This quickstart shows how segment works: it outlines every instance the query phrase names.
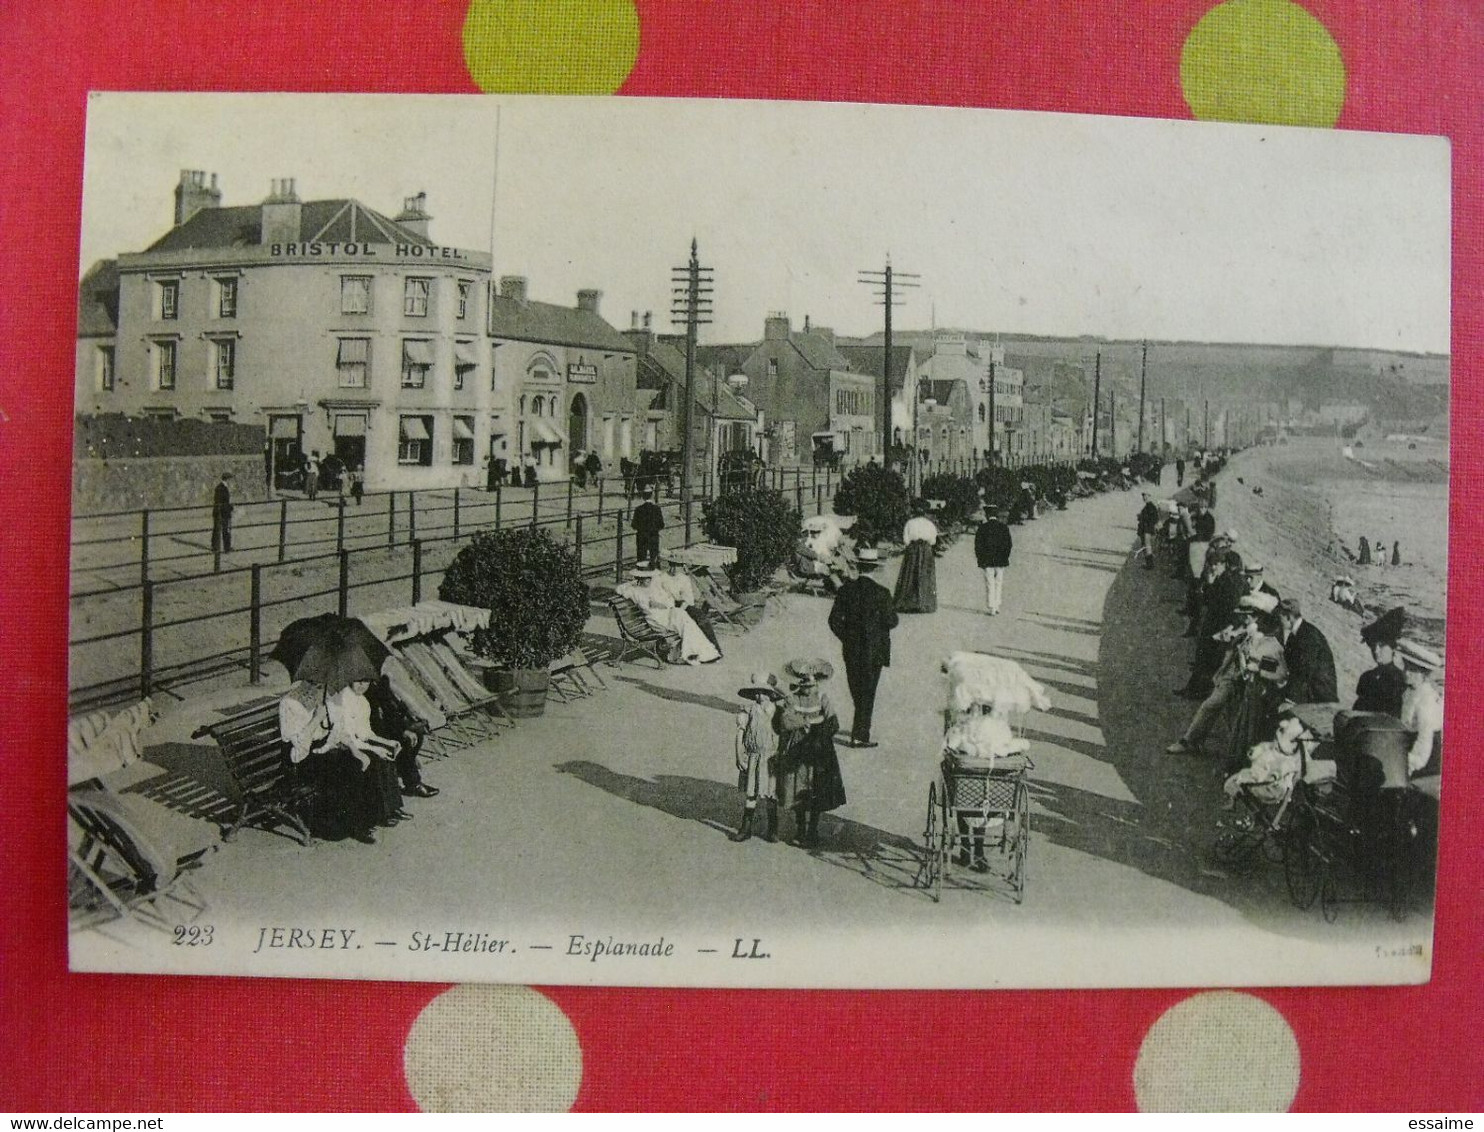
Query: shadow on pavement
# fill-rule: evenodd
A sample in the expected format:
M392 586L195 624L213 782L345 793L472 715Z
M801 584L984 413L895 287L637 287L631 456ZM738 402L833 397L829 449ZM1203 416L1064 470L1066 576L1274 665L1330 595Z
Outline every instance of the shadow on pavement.
M619 682L630 685L651 695L668 701L685 703L720 711L729 715L734 715L738 712L740 701L722 699L722 698L654 684L627 676L619 675L615 677Z
M725 836L737 827L742 810L736 785L679 775L660 775L650 779L624 774L590 761L580 760L557 764L554 769L627 801L706 826ZM889 889L912 889L921 863L917 844L906 837L828 813L821 816L819 828L820 846L809 854ZM792 813L782 813L780 823L780 838L787 838L795 832Z

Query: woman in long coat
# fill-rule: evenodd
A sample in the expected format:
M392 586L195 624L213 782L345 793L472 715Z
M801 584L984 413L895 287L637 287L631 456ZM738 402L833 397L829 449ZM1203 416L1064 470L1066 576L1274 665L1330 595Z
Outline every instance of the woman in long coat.
M778 806L794 812L795 828L791 843L812 848L819 846L819 814L842 807L847 800L833 738L840 725L835 709L818 684L833 675L833 668L827 661L795 659L784 667L789 690L774 719L780 737L777 758Z
M914 508L914 516L904 525L903 538L905 546L895 592L896 611L903 613L935 613L937 605L935 549L939 533L936 527L926 516L926 508L919 502Z

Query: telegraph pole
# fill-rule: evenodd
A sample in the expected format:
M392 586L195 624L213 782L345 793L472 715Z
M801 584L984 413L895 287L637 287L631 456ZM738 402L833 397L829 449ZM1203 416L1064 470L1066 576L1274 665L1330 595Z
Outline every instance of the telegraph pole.
M1101 356L1100 351L1096 354L1095 365L1095 382L1093 402L1092 439L1092 458L1097 459L1099 455L1099 422L1101 413L1100 372L1100 364Z
M1143 342L1139 400L1139 417L1137 435L1137 449L1140 454L1144 452L1144 436L1146 401L1145 395L1147 371L1148 343L1146 338Z
M990 466L996 465L998 452L996 431L997 413L996 388L996 367L992 354L989 366L989 402L988 406L990 453Z
M888 253L883 271L858 270L858 281L876 289L877 305L882 305L885 309L883 370L880 399L883 468L889 466L891 447L891 408L890 365L893 343L892 310L895 305L902 305L903 301L895 295L895 288L917 288L921 275L894 271ZM916 436L911 443L915 454Z
M693 237L688 265L672 268L672 323L684 326L686 335L681 487L684 518L687 532L691 530L693 502L693 430L694 384L698 327L711 322L712 269L699 264L697 242Z

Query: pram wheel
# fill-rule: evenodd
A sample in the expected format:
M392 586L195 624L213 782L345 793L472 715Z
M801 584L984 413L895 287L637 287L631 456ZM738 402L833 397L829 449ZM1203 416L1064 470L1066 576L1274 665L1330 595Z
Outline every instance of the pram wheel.
M929 789L927 813L923 838L924 848L924 858L919 870L915 885L929 889L935 903L940 901L943 875L947 853L944 818L942 813L943 799L940 795L938 782L932 782Z

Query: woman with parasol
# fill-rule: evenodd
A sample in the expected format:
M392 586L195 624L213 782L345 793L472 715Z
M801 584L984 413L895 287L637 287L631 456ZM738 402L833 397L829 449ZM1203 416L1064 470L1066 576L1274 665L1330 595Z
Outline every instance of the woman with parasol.
M400 808L400 794L393 762L400 746L375 734L371 725L371 709L366 694L390 651L361 621L330 614L294 622L285 630L270 657L284 665L294 682L279 702L280 735L289 745L289 756L301 780L311 787L312 801L307 819L311 834L326 840L352 839L367 844L375 844L375 826L395 824L407 816Z
M834 707L818 685L833 676L833 665L822 659L795 658L786 664L784 671L788 691L774 719L780 738L777 758L779 806L795 813L795 831L790 843L811 848L819 846L819 814L842 807L847 801L833 738L840 725Z

